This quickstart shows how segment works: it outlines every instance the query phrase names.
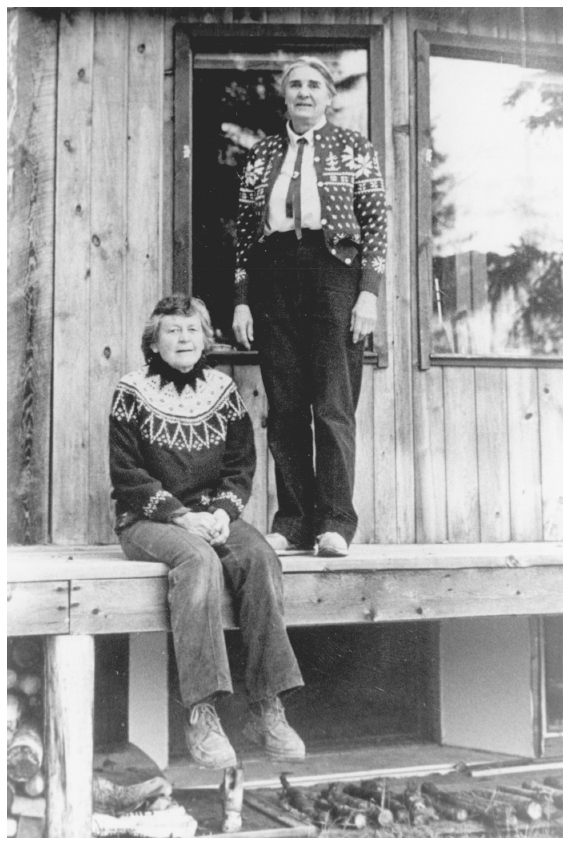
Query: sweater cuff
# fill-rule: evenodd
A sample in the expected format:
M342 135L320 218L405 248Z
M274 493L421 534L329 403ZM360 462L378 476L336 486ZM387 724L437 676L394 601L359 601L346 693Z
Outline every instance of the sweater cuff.
M247 271L243 268L238 268L235 273L234 303L234 307L241 304L248 304L248 287L249 279Z
M240 497L234 493L229 491L226 491L215 496L211 501L208 511L212 513L218 509L222 509L226 511L232 521L238 518L244 509L244 503Z
M167 491L160 489L150 497L142 509L144 517L150 520L158 522L169 522L173 513L184 507L180 501Z
M383 276L370 267L364 267L362 270L360 286L360 290L370 292L377 296L379 292L380 286L383 280Z

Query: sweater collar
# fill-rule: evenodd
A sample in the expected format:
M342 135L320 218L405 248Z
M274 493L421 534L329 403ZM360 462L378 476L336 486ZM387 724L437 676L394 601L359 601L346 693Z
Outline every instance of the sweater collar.
M160 390L169 384L172 384L180 395L187 385L195 390L198 378L205 382L205 369L209 366L206 358L204 354L189 372L185 373L173 368L164 361L158 353L155 353L149 362L146 377L148 378L158 375L160 378Z

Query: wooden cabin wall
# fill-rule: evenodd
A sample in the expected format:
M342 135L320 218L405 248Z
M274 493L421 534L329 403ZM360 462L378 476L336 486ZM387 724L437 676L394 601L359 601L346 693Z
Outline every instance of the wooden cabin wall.
M139 345L142 324L158 298L172 289L173 81L173 27L176 22L385 24L386 176L390 221L387 268L389 368L366 366L358 416L356 508L361 516L357 542L419 542L559 539L561 528L560 491L561 373L551 369L439 367L418 371L417 358L413 150L414 112L412 34L416 27L531 41L561 42L561 9L466 8L237 8L152 10L72 9L60 13L21 9L12 12L13 100L10 145L12 167L9 292L10 394L9 440L10 542L115 543L107 466L107 421L113 388L121 374L141 364ZM258 368L242 364L232 369L253 416L259 459L254 498L246 514L263 531L276 505L272 463L266 447L266 402Z

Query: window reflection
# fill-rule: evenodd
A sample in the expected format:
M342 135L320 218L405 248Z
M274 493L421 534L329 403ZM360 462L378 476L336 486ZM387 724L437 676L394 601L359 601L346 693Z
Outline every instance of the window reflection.
M218 342L232 344L233 287L239 178L249 151L258 140L283 128L285 120L284 104L276 85L283 65L306 50L293 52L279 51L250 53L205 53L194 56L193 83L193 291L206 302L212 316ZM362 48L336 51L310 50L311 54L319 56L330 67L338 92L331 106L328 119L336 125L357 130L368 138L368 70L367 51Z
M439 353L495 355L562 355L562 79L561 74L497 63L434 57L430 58L430 100L432 151L432 210L434 302L432 330L432 351Z

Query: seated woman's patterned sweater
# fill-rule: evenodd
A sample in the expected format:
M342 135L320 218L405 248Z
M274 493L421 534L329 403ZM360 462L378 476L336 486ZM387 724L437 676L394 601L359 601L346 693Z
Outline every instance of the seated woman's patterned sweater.
M190 373L185 374L171 368L157 354L150 364L123 377L116 388L110 416L110 445L112 496L116 501L117 531L140 519L166 522L189 511L213 511L222 507L233 521L240 515L250 496L256 460L252 423L235 384L228 376L199 362Z

